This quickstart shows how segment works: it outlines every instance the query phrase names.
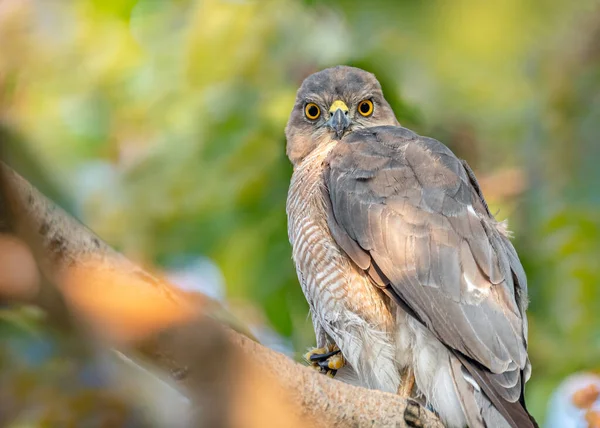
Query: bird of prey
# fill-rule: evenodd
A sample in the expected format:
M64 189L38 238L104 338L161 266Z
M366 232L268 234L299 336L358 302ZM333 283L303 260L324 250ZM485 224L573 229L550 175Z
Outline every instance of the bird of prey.
M286 128L287 154L294 167L287 202L288 232L299 281L308 301L318 344L306 357L324 372L351 378L360 385L419 399L434 410L448 427L537 427L536 423L526 410L523 394L531 369L527 351L527 279L504 223L498 223L490 212L471 168L441 143L400 126L374 75L354 67L338 66L312 74L301 85Z

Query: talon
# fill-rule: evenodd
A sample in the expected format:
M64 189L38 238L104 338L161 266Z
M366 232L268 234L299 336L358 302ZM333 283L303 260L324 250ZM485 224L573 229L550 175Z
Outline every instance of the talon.
M325 369L329 369L329 362L325 360L326 361L320 361L316 362L316 366L317 365L321 368L327 370Z
M343 358L340 354L338 350L333 356L325 360L316 361L316 364L320 367L331 370L338 370L343 367L345 362Z
M319 370L319 372L333 378L336 374L338 370L342 368L345 364L345 360L339 348L335 345L329 345L323 348L315 348L311 350L304 355L305 360L315 369Z
M338 349L329 352L320 354L314 353L309 356L309 360L312 362L320 362L326 360L335 355L339 354L341 351Z
M308 361L308 362L312 362L312 356L315 355L322 355L328 352L327 348L313 348L304 355L304 359Z

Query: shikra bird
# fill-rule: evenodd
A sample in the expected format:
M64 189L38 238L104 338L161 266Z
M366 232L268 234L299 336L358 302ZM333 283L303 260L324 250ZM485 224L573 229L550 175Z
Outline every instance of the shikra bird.
M489 210L472 170L443 144L400 126L374 75L356 68L339 66L311 74L300 87L286 130L287 154L294 168L287 200L288 231L300 283L309 305L318 345L306 357L323 371L351 380L363 386L413 397L435 410L447 427L536 427L536 423L526 410L523 392L531 371L527 350L527 286L525 274L504 223L497 222Z

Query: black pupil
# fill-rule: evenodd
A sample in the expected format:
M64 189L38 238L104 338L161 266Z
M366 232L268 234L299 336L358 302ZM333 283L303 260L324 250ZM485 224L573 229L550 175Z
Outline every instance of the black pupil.
M363 102L360 107L360 109L362 113L366 114L368 113L370 109L370 105L366 102Z
M319 112L318 107L314 105L313 105L308 108L308 115L313 118L317 116Z

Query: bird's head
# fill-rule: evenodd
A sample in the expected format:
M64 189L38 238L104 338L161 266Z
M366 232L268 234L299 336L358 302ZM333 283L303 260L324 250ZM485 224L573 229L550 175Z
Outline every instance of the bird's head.
M345 135L358 129L383 125L399 125L391 108L383 96L381 87L374 75L358 68L343 66L336 66L313 74L305 79L298 91L295 104L286 127L287 147L287 154L294 165L303 159L316 148L333 140L342 140Z

